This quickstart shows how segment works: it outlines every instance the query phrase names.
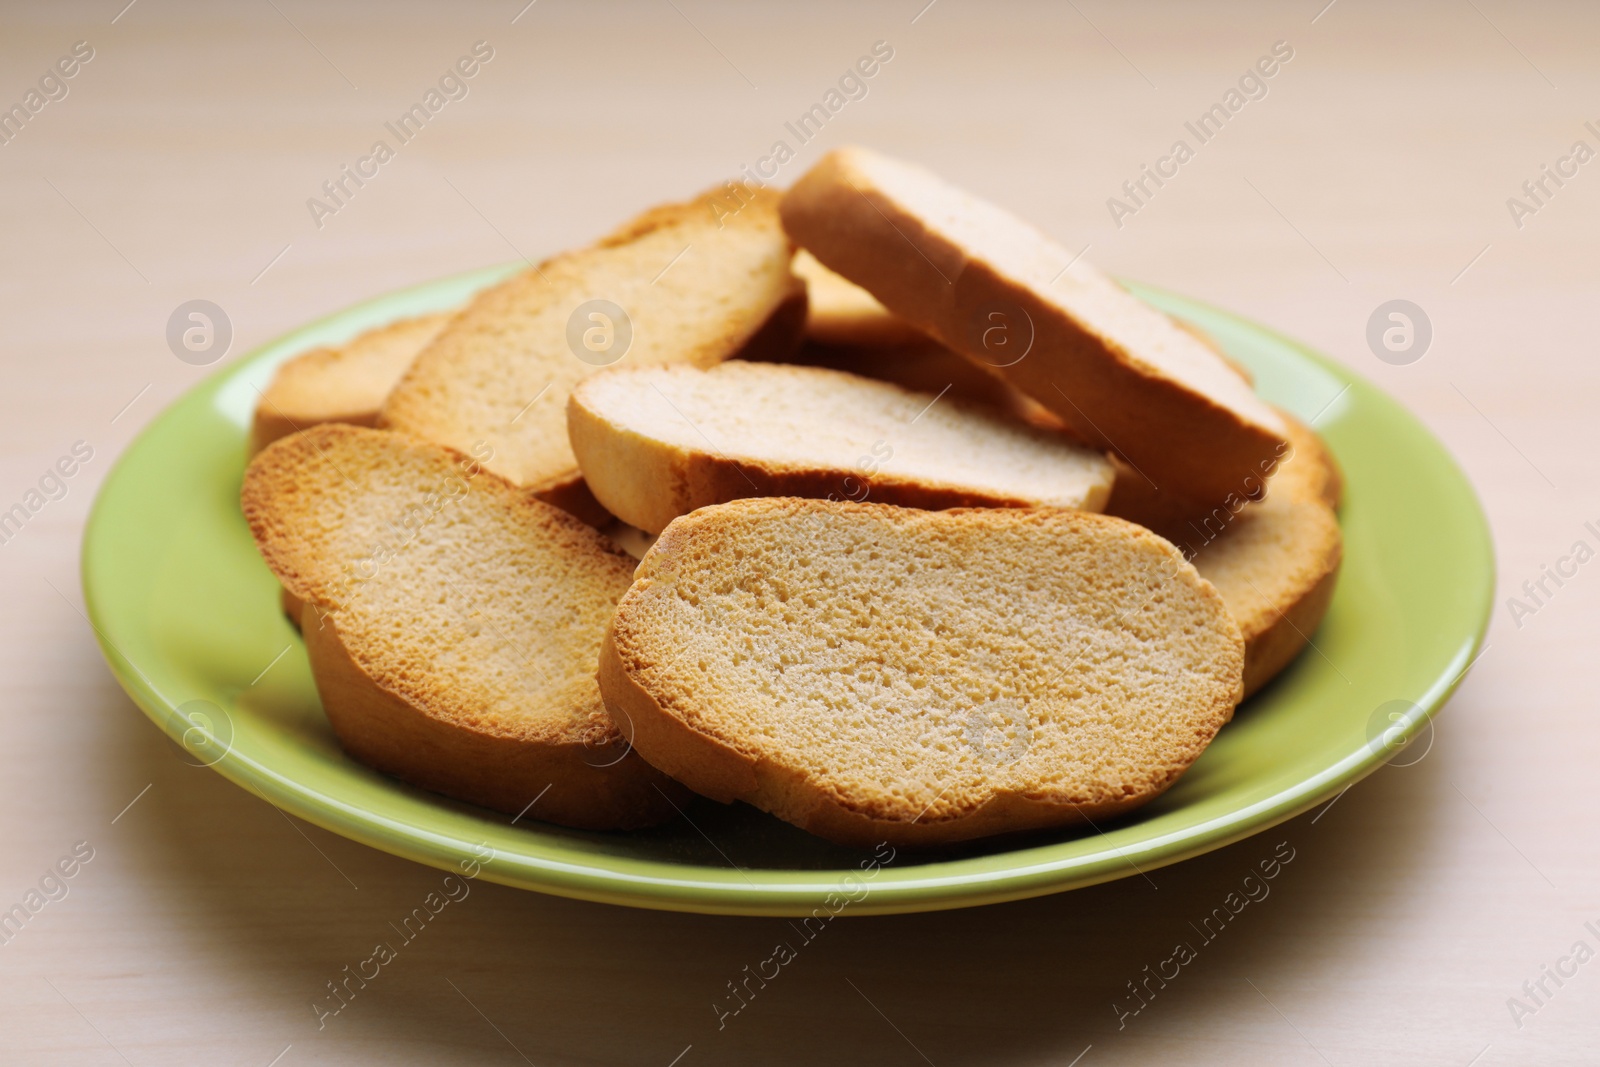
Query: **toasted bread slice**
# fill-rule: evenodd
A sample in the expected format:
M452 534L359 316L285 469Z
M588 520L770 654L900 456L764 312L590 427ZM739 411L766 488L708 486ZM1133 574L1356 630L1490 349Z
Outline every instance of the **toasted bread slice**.
M1342 476L1330 451L1310 426L1282 411L1292 445L1267 482L1266 499L1256 502L1239 501L1196 515L1182 501L1155 490L1137 473L1120 464L1107 512L1148 527L1182 548L1203 576L1214 583L1235 616L1246 641L1245 693L1250 696L1295 658L1317 628L1331 600L1342 555L1342 537L1334 510L1342 497Z
M1159 795L1196 759L1229 717L1240 696L1243 647L1237 627L1217 594L1171 544L1128 522L1067 509L971 509L931 512L879 505L767 498L703 508L673 522L645 557L612 622L600 660L599 686L612 714L633 726L636 751L695 791L721 801L744 800L823 837L849 844L935 845L1116 815Z
M864 289L823 265L809 252L801 248L794 258L794 272L807 283L809 303L806 326L806 345L789 361L831 367L895 382L920 391L939 391L949 385L952 393L1029 412L1039 406L1005 382L992 368L978 365L929 337L890 311ZM1174 323L1214 352L1248 384L1254 380L1247 367L1231 357L1205 329L1187 320L1174 318Z
M809 340L782 362L833 369L899 385L911 390L962 399L1005 409L1023 418L1044 411L1019 392L973 366L970 362L929 338L920 339L892 347L861 347L825 344ZM1049 422L1058 426L1052 416L1047 416Z
M1270 498L1246 506L1217 537L1202 546L1192 559L1194 566L1221 594L1245 639L1244 694L1249 697L1289 664L1311 640L1331 602L1342 557L1342 536L1335 512L1319 499Z
M370 330L340 347L312 349L282 364L257 403L249 443L249 454L253 456L271 442L296 431L329 422L374 426L383 401L414 358L447 325L452 313L440 313L401 320Z
M603 709L593 674L604 628L633 571L633 561L584 523L480 468L488 454L471 457L391 433L330 423L281 440L265 449L246 470L242 507L264 557L283 585L304 603L302 622L312 669L329 721L344 748L364 763L417 785L497 810L576 827L599 829L645 826L671 816L674 786L636 756Z
M384 399L416 356L450 320L454 311L399 320L367 331L339 348L314 348L282 364L257 402L247 452L252 457L275 440L292 433L329 422L370 427L375 425ZM283 612L298 628L304 604L285 588L280 596Z
M1078 446L1064 435L1024 425L1002 411L824 368L735 361L704 370L686 367L652 367L623 370L590 378L573 389L567 425L585 479L600 503L619 518L648 532L659 532L675 517L703 506L756 495L862 500L922 508L1053 506L1100 511L1111 491L1112 467L1103 455Z
M856 147L831 152L788 191L780 208L785 229L824 264L867 289L890 310L962 354L998 372L1098 448L1119 453L1163 489L1208 507L1255 486L1271 470L1286 431L1280 419L1216 353L1168 318L1013 215L943 182L926 171Z
M1222 362L1248 385L1254 385L1254 376L1249 368L1229 354L1217 340L1205 329L1192 321L1172 316L1173 323L1180 329L1189 334L1214 353Z
M806 290L790 270L792 249L777 220L774 192L737 186L708 193L695 200L652 209L587 249L563 254L482 293L417 358L385 403L379 423L466 452L484 443L494 450L485 467L549 501L580 510L581 481L565 428L566 401L573 385L613 363L629 366L675 363L707 366L741 353L787 353L801 340Z
M801 249L794 258L794 272L805 281L809 293L805 344L783 361L843 370L921 391L974 400L1012 410L1024 417L1043 410L992 372L969 361L890 312L868 292L824 266L809 253Z
M1336 511L1342 504L1344 482L1342 472L1335 458L1319 434L1308 424L1285 412L1280 412L1289 430L1290 451L1280 462L1276 471L1267 483L1267 495L1306 500L1319 500Z
M1074 432L1047 409L1006 382L999 373L966 358L918 330L888 310L866 290L824 266L803 248L795 255L794 270L807 284L809 301L805 344L783 361L843 370L924 392L943 393L1004 408L1030 424L1069 432ZM1218 354L1246 382L1253 381L1249 370L1229 356L1203 328L1185 320L1173 321Z
M1237 513L1249 506L1244 496L1237 496L1212 509L1196 510L1190 501L1154 487L1150 479L1113 455L1116 477L1112 494L1104 512L1141 524L1179 545L1191 556L1207 543L1219 536ZM1337 509L1342 495L1342 477L1336 461L1314 429L1287 412L1278 411L1287 429L1287 445L1271 476L1264 481L1266 499L1316 500Z

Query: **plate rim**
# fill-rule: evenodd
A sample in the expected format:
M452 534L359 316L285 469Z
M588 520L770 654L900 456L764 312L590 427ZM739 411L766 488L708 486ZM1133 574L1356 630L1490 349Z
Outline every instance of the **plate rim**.
M1005 853L921 862L914 868L884 867L842 914L892 914L978 906L1082 888L1177 863L1261 833L1317 806L1382 767L1403 745L1384 749L1365 745L1274 794L1193 825L1116 848L1024 863L1002 870L940 871ZM652 909L717 914L796 916L815 911L851 870L757 869L686 867L682 876L665 877L628 867L659 868L665 861L612 856L603 861L575 862L553 854L548 841L533 841L519 854L498 853L477 875L487 881L577 899ZM383 307L415 301L476 279L486 284L523 265L519 261L450 275L394 290L321 316L265 342L216 369L172 400L125 446L98 489L84 528L79 570L87 617L102 653L119 684L146 716L161 728L176 706L120 651L106 630L108 609L95 574L95 561L110 530L108 492L159 427L186 405L218 391L274 358L289 358L294 340L334 323L376 316ZM1411 720L1402 739L1408 742L1430 724L1475 664L1492 619L1496 576L1491 529L1475 488L1452 454L1424 423L1365 377L1294 338L1250 318L1159 287L1126 282L1135 292L1226 319L1249 331L1270 338L1333 377L1382 398L1444 461L1471 507L1467 550L1480 558L1477 617L1471 631L1416 702L1422 713ZM231 748L211 769L269 803L333 833L430 867L453 871L475 842L357 807ZM1049 850L1048 845L1022 845L1025 850Z

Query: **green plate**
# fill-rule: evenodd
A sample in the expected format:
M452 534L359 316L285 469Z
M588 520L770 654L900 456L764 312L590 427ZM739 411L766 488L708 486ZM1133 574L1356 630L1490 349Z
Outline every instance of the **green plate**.
M1029 897L1120 878L1197 855L1266 829L1336 795L1419 737L1470 665L1487 624L1495 581L1487 524L1466 479L1434 437L1387 396L1329 360L1252 322L1168 293L1136 286L1140 296L1205 328L1255 373L1261 394L1318 425L1347 476L1344 566L1327 619L1297 663L1243 707L1193 768L1159 800L1112 824L967 847L957 852L879 856L826 844L746 806L697 802L668 827L634 833L588 833L507 817L442 799L372 772L343 754L323 716L299 637L278 610L276 583L256 552L238 506L247 425L257 397L280 361L313 345L335 343L392 318L448 308L512 269L504 267L439 281L372 301L294 332L223 368L171 406L122 456L100 492L87 528L82 565L86 600L104 654L125 690L190 756L289 812L367 845L443 869L489 854L482 878L564 896L654 908L719 913L798 915L820 909L858 914L942 909Z

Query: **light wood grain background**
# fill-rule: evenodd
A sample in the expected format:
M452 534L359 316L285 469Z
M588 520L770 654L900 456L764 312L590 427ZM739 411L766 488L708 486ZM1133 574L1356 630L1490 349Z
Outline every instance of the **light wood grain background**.
M630 4L332 5L286 0L209 5L110 0L84 5L6 5L0 20L0 103L11 104L80 39L95 56L0 154L0 508L10 506L78 439L94 457L0 554L7 608L0 621L0 904L18 899L79 840L95 857L0 955L0 1060L8 1064L668 1063L1107 1064L1589 1064L1600 1058L1600 963L1588 963L1518 1027L1506 1004L1600 922L1596 636L1600 571L1586 570L1519 627L1503 601L1598 519L1596 301L1600 161L1587 164L1517 228L1505 201L1600 122L1600 12L1580 4L1326 2L1006 5L950 0L784 7L683 0ZM1399 397L1445 441L1475 481L1494 525L1502 590L1488 652L1447 710L1425 761L1378 772L1325 814L1141 879L1014 905L837 925L720 1032L711 1005L728 979L769 951L782 921L679 916L568 902L481 883L320 1033L310 1004L438 875L287 818L211 773L186 766L115 685L80 614L76 562L83 520L98 482L138 428L208 371L175 360L162 334L177 303L206 297L228 310L238 353L312 318L398 286L583 241L650 203L694 192L756 159L878 39L895 56L779 178L785 183L829 146L859 140L921 161L1025 214L1100 265L1244 312L1328 351ZM496 50L471 87L319 230L304 202L479 39ZM1119 1032L1112 1001L1282 839L1298 858L1195 964ZM1280 39L1295 55L1255 100L1119 230L1104 203ZM1393 297L1416 301L1434 323L1432 349L1408 367L1379 363L1363 339L1369 313Z

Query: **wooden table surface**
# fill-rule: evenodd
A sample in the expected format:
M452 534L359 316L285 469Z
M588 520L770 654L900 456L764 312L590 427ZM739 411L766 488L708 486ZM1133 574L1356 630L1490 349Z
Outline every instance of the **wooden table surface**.
M1600 574L1584 570L1533 616L1513 618L1504 602L1600 519L1596 300L1600 165L1572 147L1600 148L1600 11L1489 0L1395 6L1356 0L1229 4L995 6L963 0L773 7L676 0L589 8L566 2L337 7L290 0L187 7L165 0L101 0L0 14L0 106L21 101L61 59L93 49L0 151L1 508L11 505L80 440L93 455L0 554L7 596L0 648L0 906L19 899L80 841L94 856L0 954L0 1061L8 1064L669 1063L1104 1064L1586 1064L1600 1062L1600 965L1571 957L1576 942L1600 949L1600 728L1595 725ZM781 139L796 151L775 180L785 184L829 147L854 140L917 159L1019 211L1105 267L1241 311L1322 348L1403 400L1458 456L1492 517L1501 587L1488 651L1446 711L1426 760L1377 772L1327 812L1172 868L1079 892L1000 907L844 922L720 1031L712 1006L729 978L766 953L783 921L660 914L555 899L486 884L321 1031L311 1005L329 980L437 879L433 872L287 818L214 774L186 766L112 681L81 614L76 555L94 490L126 443L172 399L213 371L174 359L163 334L169 313L190 298L216 301L233 322L232 358L296 325L388 289L584 241L654 201L684 196L758 162ZM1121 1030L1112 1001L1281 840L1297 854L1263 901ZM479 40L494 51L456 98L336 211L315 219L307 204ZM1278 42L1292 53L1222 131L1120 220L1106 206ZM1392 298L1419 304L1434 327L1426 356L1403 366L1379 361L1365 339L1368 316ZM893 56L808 144L785 129L881 40Z

